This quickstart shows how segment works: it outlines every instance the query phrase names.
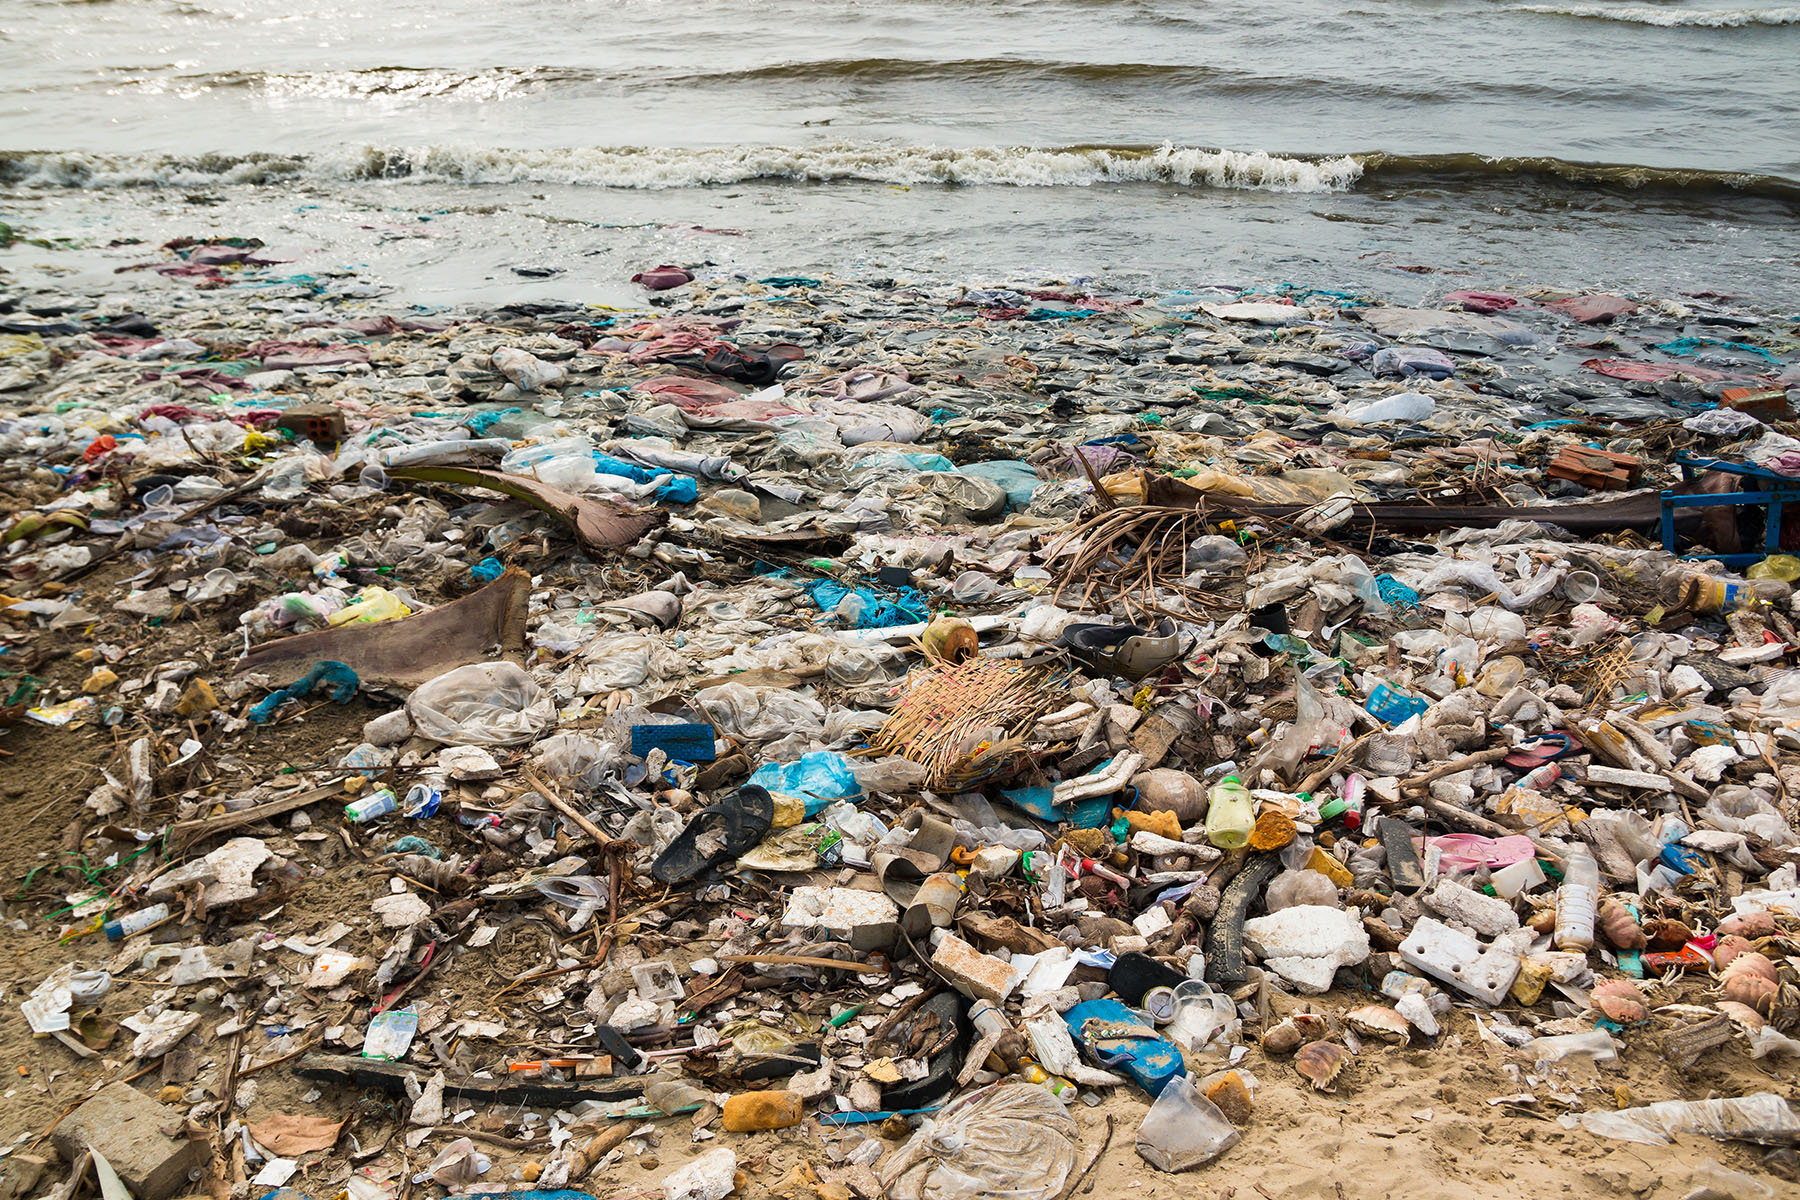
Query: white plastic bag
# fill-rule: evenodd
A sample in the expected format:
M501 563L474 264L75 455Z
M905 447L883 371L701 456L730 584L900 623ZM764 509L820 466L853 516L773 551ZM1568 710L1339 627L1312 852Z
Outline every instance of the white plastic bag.
M755 688L735 683L726 683L698 691L694 703L718 729L730 736L760 742L795 733L810 739L823 735L824 706L815 701L781 688Z
M1332 417L1363 425L1400 421L1415 422L1429 418L1435 411L1435 401L1431 396L1418 392L1402 392L1353 408L1332 412Z
M466 665L440 675L415 690L405 706L418 734L446 744L511 745L529 741L554 723L557 714L551 699L521 667L507 661Z
M558 383L566 378L568 372L562 366L546 362L524 350L511 347L502 347L491 354L492 367L522 391L534 392Z
M1182 1076L1169 1080L1146 1116L1138 1133L1137 1148L1139 1155L1158 1169L1167 1172L1185 1171L1210 1161L1240 1140L1240 1135L1216 1105L1199 1093L1191 1077Z
M1007 1084L974 1094L948 1106L935 1119L927 1120L913 1137L883 1162L878 1174L888 1200L981 1200L999 1195L1011 1200L1048 1200L1059 1195L1076 1161L1079 1132L1074 1120L1054 1096L1033 1084Z

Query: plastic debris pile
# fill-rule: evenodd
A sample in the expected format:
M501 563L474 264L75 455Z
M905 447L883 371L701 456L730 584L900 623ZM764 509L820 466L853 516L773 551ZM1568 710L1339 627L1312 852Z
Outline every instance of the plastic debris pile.
M15 1147L50 1180L91 1149L144 1200L220 1185L315 1196L643 1186L714 1200L729 1194L1060 1197L1089 1177L1126 1102L1138 1154L1158 1171L1216 1170L1282 1136L1256 1116L1274 1095L1309 1104L1367 1089L1393 1057L1493 1058L1494 1092L1444 1101L1649 1144L1696 1130L1727 1141L1713 1187L1791 1186L1800 969L1800 638L1794 627L1800 524L1779 503L1800 481L1800 328L1714 299L1451 292L1420 308L1300 288L1128 295L1091 280L1007 289L646 271L655 307L394 315L180 245L209 286L147 304L21 296L0 319L1 749L31 857L10 881L5 917L47 967L10 992L83 1133ZM1686 1071L1736 1057L1767 1085L1718 1097ZM190 1133L107 1147L140 1101ZM1626 1095L1612 1074L1635 1062L1667 1064L1664 1095ZM754 1178L776 1138L805 1146L793 1179Z

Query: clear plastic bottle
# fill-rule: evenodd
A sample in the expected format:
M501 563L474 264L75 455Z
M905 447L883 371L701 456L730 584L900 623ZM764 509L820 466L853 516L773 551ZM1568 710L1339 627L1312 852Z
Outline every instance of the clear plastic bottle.
M1570 849L1564 860L1564 879L1559 892L1553 945L1558 949L1585 952L1591 950L1595 943L1595 923L1601 880L1598 865L1585 845L1577 845Z
M1216 847L1223 849L1237 849L1246 845L1254 822L1252 797L1238 777L1227 775L1209 790L1205 829L1209 841Z

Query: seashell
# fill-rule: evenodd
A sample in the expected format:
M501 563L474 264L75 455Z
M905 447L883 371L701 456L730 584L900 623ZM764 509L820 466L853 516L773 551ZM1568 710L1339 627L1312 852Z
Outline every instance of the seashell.
M1646 934L1625 904L1613 899L1608 899L1602 903L1598 911L1598 926L1610 944L1621 950L1642 950L1647 944Z
M1536 933L1552 933L1555 927L1556 913L1554 906L1546 906L1535 910L1525 923Z
M1642 994L1630 980L1614 979L1598 984L1590 994L1593 1006L1601 1011L1608 1019L1621 1024L1638 1024L1648 1020L1651 1013L1643 1002Z
M1353 1029L1367 1036L1396 1045L1404 1045L1410 1040L1411 1026L1395 1009L1380 1005L1367 1005L1352 1011L1346 1015L1346 1022Z
M1293 1020L1289 1018L1282 1021L1265 1031L1261 1036L1260 1043L1265 1053L1286 1055L1297 1049L1305 1039Z
M1735 955L1721 973L1721 979L1726 981L1751 973L1765 979L1772 985L1779 984L1779 977L1773 962L1764 955L1754 950L1745 950Z
M1720 938L1713 951L1713 955L1717 968L1723 972L1735 959L1746 952L1754 952L1754 945L1741 935L1729 934Z
M1653 918L1644 924L1643 930L1651 949L1669 951L1678 950L1694 938L1695 934L1689 926L1681 921L1669 918Z
M1776 982L1752 971L1747 971L1726 979L1721 989L1725 1000L1742 1004L1765 1016L1771 1015L1779 989Z
M1776 931L1775 915L1765 910L1734 914L1720 922L1718 930L1722 935L1736 935L1751 939L1772 936Z
M1751 1033L1762 1028L1766 1023L1762 1015L1753 1008L1741 1002L1730 1000L1721 1000L1714 1005L1715 1009L1729 1018L1733 1023Z
M1348 1055L1342 1047L1326 1041L1314 1041L1303 1047L1295 1058L1295 1066L1298 1072L1311 1082L1313 1089L1328 1092L1348 1061Z

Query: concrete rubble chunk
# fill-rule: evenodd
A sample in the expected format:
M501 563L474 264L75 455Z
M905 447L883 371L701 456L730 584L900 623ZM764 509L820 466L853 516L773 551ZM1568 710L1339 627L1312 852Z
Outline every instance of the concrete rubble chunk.
M106 1157L137 1200L161 1200L184 1193L190 1187L189 1172L199 1170L208 1159L205 1143L169 1134L183 1127L182 1111L158 1103L128 1084L121 1082L108 1085L61 1121L52 1135L53 1141L65 1161L72 1162L90 1145Z

